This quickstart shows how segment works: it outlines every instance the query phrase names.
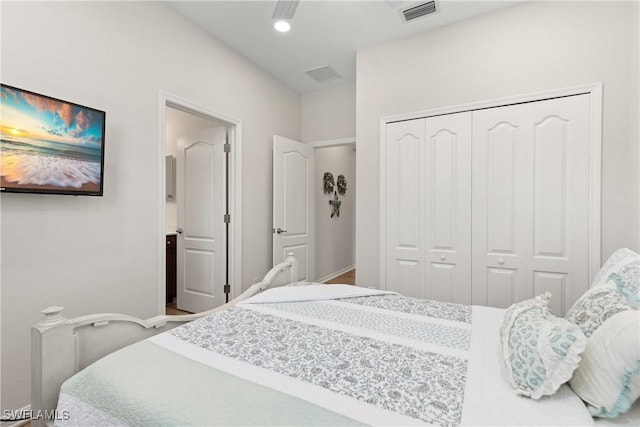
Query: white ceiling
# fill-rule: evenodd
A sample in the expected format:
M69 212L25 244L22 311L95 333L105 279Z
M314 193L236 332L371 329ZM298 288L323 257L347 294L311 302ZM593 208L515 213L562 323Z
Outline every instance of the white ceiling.
M301 0L291 21L292 29L287 33L279 33L274 30L272 16L276 2L271 0L257 1L234 0L230 1L166 1L167 5L234 50L245 56L298 93L307 93L348 83L355 82L356 50L432 29L444 25L515 4L521 1L447 0L437 0L437 12L407 23L402 18L400 11L426 1L358 0ZM304 71L328 65L344 77L320 84L308 76Z

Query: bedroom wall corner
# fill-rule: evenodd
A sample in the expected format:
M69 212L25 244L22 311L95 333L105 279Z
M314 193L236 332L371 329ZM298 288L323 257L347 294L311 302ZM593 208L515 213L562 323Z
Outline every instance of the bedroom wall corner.
M306 143L352 137L356 135L356 101L355 84L346 84L331 88L301 95L301 141Z
M602 207L602 240L601 255L604 259L618 247L638 247L639 206L637 105L638 101L638 35L637 2L525 2L393 42L357 51L356 106L358 144L357 159L358 198L356 204L356 266L359 283L379 283L379 171L380 117L530 93L596 82L603 82Z
M159 288L165 282L161 270L164 239L156 234L162 229L160 210L165 200L158 200L162 164L158 164L159 153L158 94L162 90L242 121L243 129L243 278L262 276L271 268L271 163L272 135L277 134L300 139L300 96L160 2L2 2L1 26L3 83L106 111L105 184L104 197L80 197L25 194L1 194L1 338L1 410L19 409L29 403L29 328L40 319L39 311L50 305L64 306L67 318L97 312L119 312L144 318L158 314ZM24 22L29 22L30 30L25 32Z

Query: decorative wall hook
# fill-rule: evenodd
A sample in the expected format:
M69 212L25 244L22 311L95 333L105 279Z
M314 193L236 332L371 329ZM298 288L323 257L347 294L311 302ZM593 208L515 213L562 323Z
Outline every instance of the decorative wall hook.
M334 190L334 179L332 173L328 172L324 172L323 183L323 189L325 194L331 194Z
M347 187L347 183L346 179L344 175L339 175L337 179L337 190L340 195L344 195L346 193Z
M340 213L340 208L341 202L338 198L338 196L337 192L334 192L334 199L329 201L329 203L332 207L331 218L335 216L339 217Z

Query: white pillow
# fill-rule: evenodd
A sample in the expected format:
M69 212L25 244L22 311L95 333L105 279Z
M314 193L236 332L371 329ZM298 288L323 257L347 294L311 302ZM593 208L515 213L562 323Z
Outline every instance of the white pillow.
M543 396L554 394L561 385L570 379L580 360L580 353L585 349L586 339L580 328L564 319L554 317L549 306L551 294L548 292L537 297L514 304L507 309L501 330L503 358L506 364L508 378L516 394L538 399Z
M587 403L592 415L599 417L615 417L629 410L633 403L640 395L640 310L626 310L617 313L606 320L593 334L587 341L586 348L582 354L582 360L573 375L570 384L574 391Z

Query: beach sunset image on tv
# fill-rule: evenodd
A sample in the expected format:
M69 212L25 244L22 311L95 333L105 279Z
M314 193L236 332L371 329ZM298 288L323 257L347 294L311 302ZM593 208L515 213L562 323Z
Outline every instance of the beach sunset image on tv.
M105 114L101 111L5 85L1 85L0 98L0 186L2 191L102 195L102 186Z

